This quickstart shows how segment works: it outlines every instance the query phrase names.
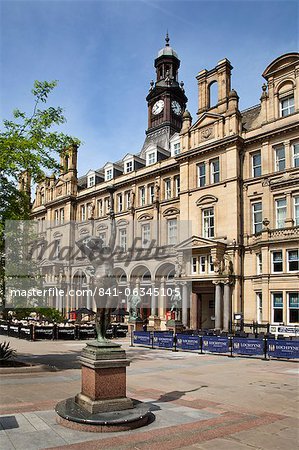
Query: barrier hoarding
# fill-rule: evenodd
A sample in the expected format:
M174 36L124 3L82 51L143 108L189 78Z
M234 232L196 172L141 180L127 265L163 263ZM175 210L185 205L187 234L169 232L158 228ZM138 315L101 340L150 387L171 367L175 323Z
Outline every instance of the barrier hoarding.
M153 337L153 343L154 347L165 348L172 349L173 345L173 334L168 332L154 332Z
M243 338L235 337L234 336L232 346L233 344L233 353L245 355L263 355L264 353L264 343L263 339L257 339Z
M283 340L268 339L267 344L268 348L267 352L269 357L284 358L291 359L295 359L299 358L299 341Z
M96 337L95 328L94 326L89 326L91 327L78 327L78 339L87 339L94 338Z
M270 328L270 333L275 334L280 334L286 336L284 337L293 336L299 336L299 327L297 326L293 326L275 325L271 325Z
M57 327L57 339L75 339L75 327Z
M134 344L138 345L151 346L151 334L150 332L140 331L134 331L133 336L133 340Z
M229 351L229 341L228 337L210 336L203 336L202 339L202 350L206 352L221 353L228 353Z
M53 327L41 327L37 326L35 327L34 328L34 338L37 339L53 339Z
M200 348L200 336L186 335L182 334L178 334L176 335L177 339L177 348L184 350L199 350Z

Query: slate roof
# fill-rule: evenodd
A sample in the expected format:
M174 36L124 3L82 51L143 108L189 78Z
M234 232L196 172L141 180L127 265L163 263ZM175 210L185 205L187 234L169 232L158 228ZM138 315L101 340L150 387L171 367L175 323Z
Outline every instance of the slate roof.
M241 110L242 120L243 129L247 131L253 128L253 124L255 120L256 120L260 113L261 107L260 105L256 105L254 106L249 108L242 111Z

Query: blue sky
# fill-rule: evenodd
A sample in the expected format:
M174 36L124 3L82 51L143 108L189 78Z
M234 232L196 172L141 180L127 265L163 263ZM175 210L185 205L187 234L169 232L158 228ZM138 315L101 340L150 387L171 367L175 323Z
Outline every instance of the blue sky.
M8 1L0 0L1 7L0 26L1 65L0 92L0 115L2 119L11 117L11 111L16 107L29 112L32 105L31 89L35 80L59 80L59 85L51 99L51 104L63 106L68 121L63 130L80 138L84 143L79 152L79 175L85 174L90 168L97 168L109 161L119 160L126 152L138 152L142 145L147 124L147 108L145 98L148 92L150 79L154 78L153 62L159 49L164 46L165 31L169 30L171 44L181 58L180 80L184 80L190 113L196 119L197 101L197 86L195 76L203 68L212 69L220 59L227 57L234 66L232 84L240 96L240 109L258 104L263 80L261 75L266 66L280 54L298 50L298 1L224 1L162 1L142 0L130 1L98 0L90 1L70 0Z

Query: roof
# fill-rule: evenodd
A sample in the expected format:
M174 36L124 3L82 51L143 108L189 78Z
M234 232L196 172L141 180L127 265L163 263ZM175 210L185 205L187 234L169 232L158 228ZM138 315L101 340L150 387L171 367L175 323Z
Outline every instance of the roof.
M260 105L256 105L254 106L249 108L242 111L241 112L242 118L242 122L243 128L247 131L253 128L253 124L254 122L258 117L260 113L261 107Z
M171 47L169 46L165 46L165 47L159 50L157 58L161 57L162 56L173 56L177 58L178 60L178 55L176 51Z

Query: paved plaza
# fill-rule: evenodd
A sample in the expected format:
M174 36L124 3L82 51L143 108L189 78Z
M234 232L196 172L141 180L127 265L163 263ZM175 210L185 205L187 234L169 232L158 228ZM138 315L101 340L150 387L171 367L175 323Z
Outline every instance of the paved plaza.
M34 373L1 375L0 438L0 450L30 450L50 448L69 450L120 449L165 449L276 450L298 448L298 364L294 362L207 355L149 349L138 347L130 348L128 339L121 341L132 362L127 371L128 396L147 402L156 418L148 426L129 432L100 434L74 431L57 424L54 409L57 402L80 392L80 367L77 358L85 342L47 341L30 342L9 338L12 345L25 360L52 366L51 370Z

